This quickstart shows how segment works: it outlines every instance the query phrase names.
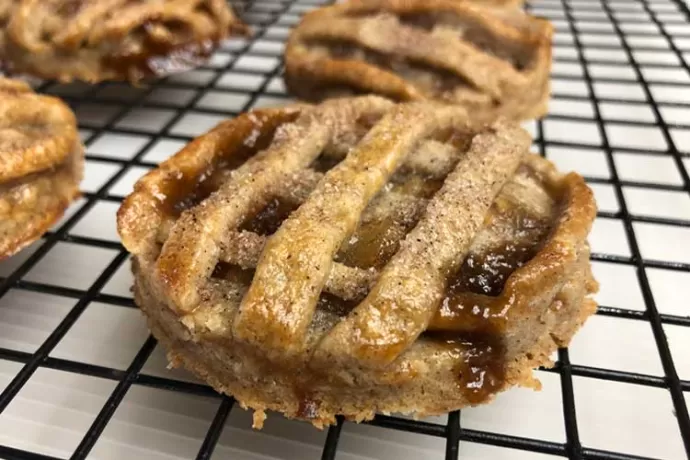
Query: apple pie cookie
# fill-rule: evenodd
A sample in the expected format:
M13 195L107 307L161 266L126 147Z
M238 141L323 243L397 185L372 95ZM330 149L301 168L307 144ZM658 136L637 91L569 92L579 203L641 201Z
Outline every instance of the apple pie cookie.
M500 116L510 119L528 119L543 116L546 112L550 89L549 81L552 27L548 22L528 15L516 8L496 8L472 2L449 0L352 0L344 3L321 8L306 15L290 35L285 52L285 83L291 94L309 101L318 101L328 97L368 93L378 94L399 101L427 99L462 105L475 120L491 121Z
M28 85L21 82L0 77L0 259L10 256L41 236L59 219L70 202L78 196L78 186L82 176L83 162L83 150L78 137L75 117L69 108L59 100L52 97L35 94Z
M209 56L218 42L234 33L246 33L247 28L235 17L226 0L0 0L0 25L4 13L6 25L0 44L4 42L4 58L6 67L14 72L31 74L44 78L66 81L77 79L92 82L107 80L127 80L135 82L147 77L164 75L197 66Z
M524 0L471 0L472 2L484 5L496 7L513 7L518 8L523 6L525 2ZM465 0L454 0L457 1L467 1Z
M171 363L183 366L255 412L255 426L261 426L267 409L322 426L334 423L337 413L361 422L377 413L436 414L489 401L497 393L515 385L538 387L531 369L551 363L549 356L566 343L596 307L588 296L597 288L591 274L587 238L596 211L592 193L578 174L560 174L549 161L529 153L530 137L522 128L503 122L474 129L462 107L421 102L396 104L375 95L326 101L319 105L256 110L222 123L140 179L118 212L118 228L126 248L132 253L136 302L146 315L152 332L168 350Z

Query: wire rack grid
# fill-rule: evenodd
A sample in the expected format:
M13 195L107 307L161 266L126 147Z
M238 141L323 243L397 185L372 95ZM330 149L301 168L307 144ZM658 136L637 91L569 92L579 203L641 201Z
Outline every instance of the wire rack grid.
M253 0L239 6L244 19L255 28L252 39L227 41L205 67L137 88L111 82L97 85L38 83L39 90L65 98L76 110L87 151L85 194L49 234L20 254L0 264L0 457L8 459L171 458L314 458L347 460L368 458L525 459L690 459L690 423L687 400L690 396L690 248L690 10L682 0L538 0L528 6L532 13L550 18L555 25L552 104L546 119L525 125L534 134L534 149L562 167L581 171L595 192L600 208L591 238L595 274L602 284L598 312L568 348L557 352L555 367L537 372L544 383L543 393L510 392L491 405L426 420L381 415L361 426L341 420L325 432L277 417L270 418L264 432L250 431L248 416L229 399L182 372L166 370L164 356L137 313L131 297L128 258L115 233L114 212L139 176L219 121L254 107L280 104L288 100L280 74L284 38L302 14L324 2L317 0Z

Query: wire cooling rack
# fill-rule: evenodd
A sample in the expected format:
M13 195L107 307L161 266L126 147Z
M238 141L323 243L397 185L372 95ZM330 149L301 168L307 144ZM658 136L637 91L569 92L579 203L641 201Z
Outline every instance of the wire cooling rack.
M136 89L122 84L66 85L38 82L39 90L65 98L76 110L87 149L85 193L50 234L0 267L0 457L8 459L96 458L101 459L253 459L281 458L364 459L595 459L688 458L690 451L690 317L690 10L681 0L538 0L529 9L555 23L553 97L548 118L527 125L535 137L534 148L563 168L581 171L595 191L600 209L591 237L594 272L602 285L599 310L567 350L558 351L555 369L537 371L545 389L539 393L517 389L500 396L494 404L421 421L382 415L365 425L341 422L325 432L273 415L261 433L250 430L250 415L184 372L166 370L164 353L151 338L131 299L128 256L117 240L114 212L139 176L219 121L253 107L279 104L288 100L280 77L283 40L302 13L318 5L318 0L258 0L244 4L243 18L255 27L252 39L228 41L207 66Z

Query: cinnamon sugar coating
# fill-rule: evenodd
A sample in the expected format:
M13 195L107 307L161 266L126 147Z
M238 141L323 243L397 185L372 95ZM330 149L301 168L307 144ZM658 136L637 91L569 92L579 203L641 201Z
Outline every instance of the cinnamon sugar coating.
M187 367L220 391L233 395L242 405L256 410L258 426L268 408L322 426L334 423L338 413L354 420L370 419L376 413L398 412L431 415L490 401L497 393L515 385L538 387L531 369L551 364L549 355L565 344L596 307L588 295L597 289L591 274L587 238L596 210L592 193L578 174L559 174L549 161L529 153L530 137L520 128L506 121L478 128L460 107L421 102L397 104L375 96L331 100L318 105L252 111L218 125L141 179L118 211L118 228L126 248L133 254L136 302L146 315L152 332L166 346L172 363Z
M474 120L491 122L499 116L510 119L529 119L543 116L546 112L550 89L549 81L552 27L548 22L528 15L517 8L499 8L481 3L450 0L352 0L318 9L306 15L290 35L285 52L285 81L290 93L309 101L318 101L329 97L373 93L399 101L432 100L464 106Z
M195 67L205 60L219 41L235 33L247 34L247 28L234 15L226 1L220 0L0 0L0 58L11 71L67 82L77 79L92 82L107 80L127 80L135 82L147 77L164 75Z
M78 196L78 185L81 179L83 166L83 149L79 141L74 115L66 105L56 98L35 94L24 82L0 78L0 259L10 256L42 235L53 223L59 219L70 202Z

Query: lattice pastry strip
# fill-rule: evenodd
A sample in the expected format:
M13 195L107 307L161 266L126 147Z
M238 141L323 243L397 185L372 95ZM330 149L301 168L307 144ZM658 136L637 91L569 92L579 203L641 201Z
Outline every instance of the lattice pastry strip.
M370 418L377 411L412 411L427 415L488 400L495 393L514 384L533 385L530 368L548 363L550 352L567 341L594 308L586 296L595 289L588 262L586 237L596 212L591 193L578 175L560 176L548 161L527 153L531 139L522 129L504 122L485 127L472 126L462 108L425 103L397 104L371 96L330 101L318 106L300 106L252 112L218 126L143 178L121 208L117 222L126 247L133 253L136 301L148 315L153 333L170 349L173 356L217 387L257 410L272 408L319 425L333 423L338 412L355 419Z
M288 353L302 351L306 330L311 321L314 309L329 273L336 251L354 230L367 204L387 182L402 160L421 139L437 131L463 122L464 112L447 107L430 108L413 105L399 107L383 117L347 157L327 174L310 196L283 224L267 244L254 276L254 280L240 307L240 312L235 323L235 335L248 342Z
M528 118L543 115L548 100L551 28L547 22L529 16L516 9L500 9L470 2L459 2L452 0L383 0L351 1L319 9L307 15L290 36L286 50L286 84L291 92L305 100L319 100L329 96L367 92L378 93L397 100L433 99L462 105L469 109L475 119L492 120L499 115L511 118Z

